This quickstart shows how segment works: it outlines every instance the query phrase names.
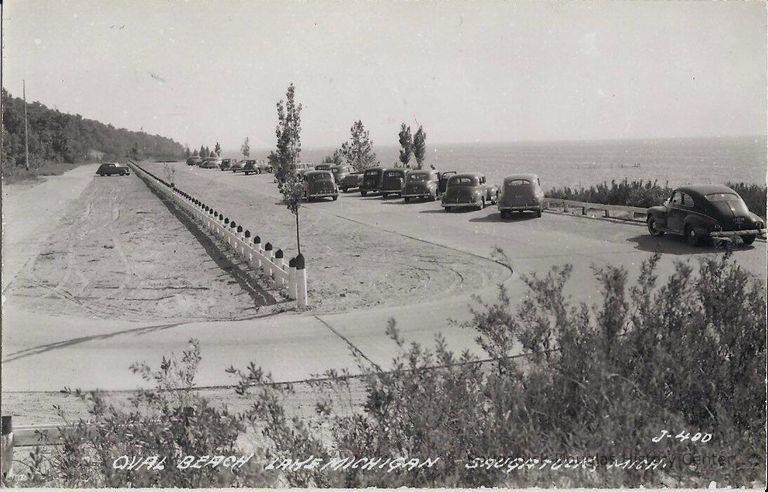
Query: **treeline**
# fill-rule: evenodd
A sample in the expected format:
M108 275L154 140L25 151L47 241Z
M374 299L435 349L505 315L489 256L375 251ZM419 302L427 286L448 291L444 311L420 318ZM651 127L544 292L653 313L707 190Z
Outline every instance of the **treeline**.
M613 180L609 183L605 182L588 187L572 188L568 186L550 189L546 194L547 197L610 205L620 205L646 208L661 204L671 196L673 189L666 184L662 185L655 181L629 180L625 179L619 182ZM764 218L766 214L766 196L768 189L763 185L727 182L726 186L730 187L742 197L750 211Z
M112 160L128 157L180 158L184 152L184 147L171 139L156 135L116 128L111 125L84 118L80 114L71 115L48 107L38 102L27 102L30 165L39 165L44 162L75 163L105 159ZM3 134L2 151L3 166L24 166L24 155L25 136L24 129L24 103L22 99L14 97L3 88L2 93L2 130Z

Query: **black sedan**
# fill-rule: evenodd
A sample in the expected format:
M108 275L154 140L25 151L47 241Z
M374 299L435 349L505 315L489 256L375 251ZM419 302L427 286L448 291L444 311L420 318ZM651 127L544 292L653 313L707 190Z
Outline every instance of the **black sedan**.
M739 238L745 244L752 244L757 237L766 237L766 232L764 220L749 210L740 196L731 188L721 185L691 185L676 189L664 205L648 208L647 223L648 231L655 236L661 236L667 233L682 235L689 245L695 246L707 238L730 241Z
M101 164L97 171L98 176L125 175L130 175L130 168L117 162L113 162L109 163L105 163Z

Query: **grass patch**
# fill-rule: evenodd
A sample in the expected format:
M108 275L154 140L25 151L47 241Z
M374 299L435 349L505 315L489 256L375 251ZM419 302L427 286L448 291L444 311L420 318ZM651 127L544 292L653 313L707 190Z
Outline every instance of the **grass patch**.
M22 182L35 181L42 177L60 175L77 167L84 164L76 164L46 161L32 161L29 171L22 166L7 166L3 165L2 172L2 178L5 185Z

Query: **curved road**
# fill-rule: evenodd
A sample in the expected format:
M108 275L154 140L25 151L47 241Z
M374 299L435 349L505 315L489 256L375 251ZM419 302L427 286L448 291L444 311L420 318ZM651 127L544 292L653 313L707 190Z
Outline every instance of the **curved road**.
M229 366L243 367L251 361L271 372L277 381L300 380L331 368L355 370L357 362L350 352L352 347L365 358L387 367L397 348L383 334L388 319L393 316L406 339L431 344L438 331L444 335L453 350L477 350L472 333L446 321L468 319L469 294L442 299L438 297L425 303L321 315L288 313L245 321L184 323L143 323L49 316L25 312L3 303L3 391L59 391L63 386L117 390L134 388L140 383L126 368L138 359L157 365L162 355L183 350L191 337L200 339L203 355L198 381L201 386L230 384L234 382L223 370ZM498 245L509 258L514 271L505 282L512 300L522 298L527 291L519 275L548 271L552 266L570 263L574 268L567 290L576 300L599 302L600 298L591 265L620 264L628 269L633 279L641 262L657 250L664 254L659 266L660 280L673 271L675 261L718 254L712 247L690 248L676 238L651 238L642 225L546 213L541 219L527 217L502 222L495 207L462 213L444 213L437 202L403 204L401 200L361 197L356 192L341 196L338 201L308 203L302 212L322 221L324 214L440 245L491 260L491 250ZM246 176L176 164L176 182L185 189L200 189L200 198L216 208L215 194L234 189L274 197L275 213L286 214L270 175ZM735 251L736 260L747 269L765 278L766 244L758 241L754 246ZM35 217L25 230L38 231L53 227L56 218ZM12 228L24 214L11 200L3 212ZM48 181L70 180L85 185L92 177L78 170ZM226 214L247 226L248 209L224 210ZM18 193L14 201L24 203L37 196L33 188ZM14 265L22 263L21 256L35 254L34 248L12 252ZM489 285L476 293L489 300L495 295L495 286ZM310 289L313 266L310 261L308 269ZM18 237L9 249L26 241ZM487 268L502 268L489 262Z

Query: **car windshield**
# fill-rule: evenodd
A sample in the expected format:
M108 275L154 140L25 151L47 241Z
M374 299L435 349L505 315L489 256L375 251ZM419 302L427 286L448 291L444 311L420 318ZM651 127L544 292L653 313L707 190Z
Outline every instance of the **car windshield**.
M430 173L426 173L422 172L420 173L410 173L407 175L408 179L408 181L425 181L429 179Z
M331 176L325 173L310 173L305 175L307 181L313 182L322 181L327 181L331 179Z
M369 171L365 171L364 175L367 176L375 176L379 175L380 171L378 170L367 170Z
M401 171L389 171L385 173L385 176L390 177L401 177L403 176L403 172Z
M460 176L454 176L448 181L448 186L474 186L478 185L478 180L476 177Z

